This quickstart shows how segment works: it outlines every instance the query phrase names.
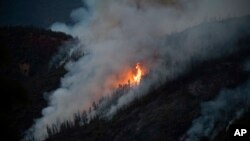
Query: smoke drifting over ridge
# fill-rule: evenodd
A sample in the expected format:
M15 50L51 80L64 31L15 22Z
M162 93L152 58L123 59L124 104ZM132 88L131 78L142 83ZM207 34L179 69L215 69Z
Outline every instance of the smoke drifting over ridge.
M47 135L46 125L59 124L66 120L72 121L74 114L88 109L91 105L93 101L97 101L102 97L109 96L117 88L117 84L123 77L124 70L128 69L139 62L147 69L148 73L147 79L142 80L140 85L132 88L126 94L119 98L115 104L110 106L105 116L109 116L115 113L119 108L132 101L136 97L147 93L150 88L161 84L166 81L174 78L184 71L188 70L190 65L208 59L225 55L233 51L233 46L212 47L213 45L222 44L226 41L231 41L237 34L237 30L248 30L249 20L233 23L226 27L222 24L215 24L202 28L198 28L191 32L186 31L184 35L176 35L181 37L177 37L175 41L165 37L176 32L180 32L190 27L196 26L201 23L216 19L222 20L227 18L244 16L250 14L249 3L247 0L212 0L190 1L182 0L170 5L163 3L150 1L116 0L90 0L86 1L89 9L81 8L72 12L72 17L76 24L70 26L60 23L55 23L52 27L53 30L66 32L79 39L79 43L72 48L85 54L76 61L68 62L66 66L68 73L62 78L60 87L52 93L49 99L49 106L42 110L43 117L37 119L30 132L36 139L41 140L45 139ZM96 114L94 110L89 116ZM209 38L206 36L213 36Z
M228 126L234 121L240 118L244 113L249 112L250 106L250 80L249 80L240 86L234 89L226 89L221 91L218 96L214 100L202 103L201 106L201 116L194 120L192 125L190 129L189 129L187 133L188 139L187 137L186 141L199 141L201 137L214 138L217 134L219 131ZM246 70L246 71L250 72L250 61L248 61L245 66Z

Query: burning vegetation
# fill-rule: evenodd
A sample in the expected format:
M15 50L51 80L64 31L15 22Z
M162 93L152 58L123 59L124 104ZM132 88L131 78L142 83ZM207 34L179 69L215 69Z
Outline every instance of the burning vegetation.
M118 85L121 86L126 85L133 86L131 87L139 85L143 76L144 76L146 72L145 70L140 63L136 63L132 68L130 68L126 71L125 71L123 75L124 75L121 80L120 80Z
M85 6L73 12L73 24L57 23L53 24L51 28L55 31L61 31L70 34L78 40L76 44L70 44L71 47L67 56L71 56L71 52L76 52L80 49L84 53L76 60L70 61L64 65L68 72L62 79L59 87L49 94L48 98L48 106L43 109L41 118L37 119L34 124L29 130L26 137L34 137L35 140L45 140L48 136L46 126L56 125L56 131L60 132L60 125L65 121L73 121L75 113L88 110L92 103L104 98L104 100L92 106L94 110L90 111L87 115L88 122L98 115L112 119L118 111L125 107L130 105L133 101L151 93L160 86L159 90L153 93L159 93L163 84L174 81L195 67L208 60L225 56L233 51L238 41L235 37L244 37L248 32L240 32L247 29L248 20L233 22L207 23L200 26L198 25L216 18L225 19L232 17L239 17L250 13L248 8L244 8L244 4L230 3L223 0L217 3L217 0L212 2L188 2L180 1L181 8L163 6L157 3L153 4L144 1L139 4L129 0L116 1L112 0L102 1L98 0L94 1L86 0L86 10ZM176 101L175 99L168 102L170 103L163 108L175 107L176 110L174 114L179 113L178 106L173 106L172 101L185 108L190 107L179 103L189 103L185 101ZM236 9L243 6L242 12L227 10L223 11L222 9ZM180 82L175 91L183 90L184 85ZM137 128L137 125L144 125L140 123L135 126L128 127L128 129L144 129L144 127ZM215 4L215 8L212 13L208 12L211 8L210 4ZM138 117L143 120L143 116L133 114L129 117ZM176 89L171 88L171 90L164 92L167 95ZM172 123L177 120L169 121L163 123ZM157 107L163 107L160 101ZM188 90L183 94L189 96ZM173 116L173 119L178 119L178 116ZM115 137L114 140L124 140ZM141 82L147 74L147 78ZM151 109L151 105L149 105L147 109ZM149 119L146 123L152 123ZM155 110L156 111L162 111L165 109ZM140 109L136 105L135 109ZM155 138L150 140L160 140ZM161 123L160 119L157 124Z

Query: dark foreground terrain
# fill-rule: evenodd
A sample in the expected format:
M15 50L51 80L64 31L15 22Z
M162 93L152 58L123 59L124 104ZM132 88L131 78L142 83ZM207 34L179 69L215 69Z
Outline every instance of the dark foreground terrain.
M60 77L65 73L64 68L53 69L49 69L49 62L58 49L65 41L70 39L71 37L62 33L56 33L42 29L38 29L30 27L2 27L0 30L0 76L1 98L1 125L5 133L6 139L11 141L20 140L25 130L29 128L32 124L34 119L40 117L41 109L46 106L46 102L43 97L43 93L46 91L50 91L56 88L59 84Z
M187 130L191 127L193 119L197 118L201 113L200 104L205 101L213 100L219 93L223 89L234 89L246 82L249 78L249 72L245 71L244 65L246 60L248 60L250 56L250 33L246 31L239 36L222 44L214 44L214 46L218 46L223 45L227 46L231 45L236 46L239 50L236 49L232 54L222 57L216 59L212 59L193 65L191 70L180 76L178 78L164 84L160 87L151 91L149 94L136 100L131 104L123 108L110 120L101 119L97 117L88 124L84 126L69 127L66 122L62 127L62 131L59 133L51 136L47 141L170 141L185 140ZM200 139L205 141L209 140L220 141L226 141L227 137L226 126L219 127L220 129L218 135L211 139L205 137ZM187 31L173 35L168 38L169 42L175 41L175 38L181 39L186 34L198 28L211 28L210 24L205 24L187 30ZM249 124L249 114L247 114L242 118L236 121L245 124ZM234 24L234 20L225 22L228 28L230 24ZM213 35L209 33L208 38ZM224 24L223 21L217 24ZM230 116L225 113L224 116ZM249 16L247 19L249 22Z
M84 126L64 127L60 133L51 136L46 141L176 141L183 137L185 138L185 134L191 125L193 120L200 115L200 102L212 100L224 88L232 89L240 85L249 79L249 73L244 70L243 64L250 56L250 34L246 32L244 36L237 38L234 45L241 47L244 49L238 50L226 57L209 60L193 66L191 70L186 73L154 90L145 96L136 100L131 104L123 108L110 120L101 119L97 117L88 124ZM11 28L0 28L1 60L0 70L1 94L1 107L3 112L1 112L2 123L6 132L5 136L11 140L20 140L25 130L29 128L32 124L34 119L40 116L41 109L46 106L46 102L43 97L43 93L55 89L59 84L60 78L65 72L64 68L49 69L48 65L51 58L56 52L61 44L72 37L60 33L56 33L40 29L19 27ZM226 127L222 127L222 129L219 133L213 140L220 141L226 140ZM249 114L245 114L238 122L249 124ZM205 137L204 140L209 140Z

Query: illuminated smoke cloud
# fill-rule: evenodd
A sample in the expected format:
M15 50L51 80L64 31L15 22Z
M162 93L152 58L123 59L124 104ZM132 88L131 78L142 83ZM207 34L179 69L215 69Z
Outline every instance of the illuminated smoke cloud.
M65 32L77 38L78 42L73 44L70 53L75 52L79 52L80 56L77 61L70 61L64 66L68 72L61 80L61 84L59 88L52 92L48 100L48 107L44 108L42 112L42 117L35 122L28 132L26 138L34 137L39 140L44 140L47 136L46 126L50 126L53 124L59 125L66 120L73 121L75 113L84 111L88 109L94 101L98 101L101 97L110 96L123 76L123 72L134 65L139 62L149 71L148 78L142 81L139 86L133 88L117 100L116 104L112 105L105 115L108 116L112 115L121 107L129 103L136 97L147 93L150 87L164 82L174 77L187 70L189 65L194 62L198 62L207 59L220 56L223 48L209 48L213 44L220 44L226 40L231 40L241 23L232 24L232 30L229 31L221 25L213 25L216 29L199 28L188 34L183 35L184 38L176 39L179 41L165 41L166 36L186 29L207 21L220 20L232 17L238 17L250 14L249 3L247 0L209 0L193 1L180 0L175 3L169 3L165 0L154 2L149 0L144 1L136 0L86 0L87 8L82 8L74 10L71 15L75 23L72 25L67 25L63 23L56 23L51 26L52 30ZM214 34L211 39L203 37L204 34ZM229 48L222 52L229 53L230 47ZM91 114L96 114L94 110Z

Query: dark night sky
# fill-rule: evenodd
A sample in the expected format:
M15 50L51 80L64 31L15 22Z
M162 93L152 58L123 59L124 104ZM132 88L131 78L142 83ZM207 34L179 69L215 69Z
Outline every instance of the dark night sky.
M81 0L0 0L0 26L13 25L31 25L41 27L48 27L53 23L58 21L59 22L68 22L70 18L69 17L72 10L74 9L82 6L82 4Z

